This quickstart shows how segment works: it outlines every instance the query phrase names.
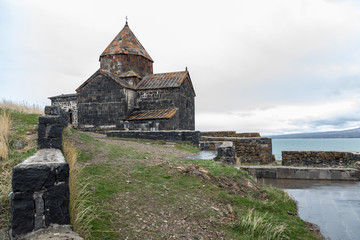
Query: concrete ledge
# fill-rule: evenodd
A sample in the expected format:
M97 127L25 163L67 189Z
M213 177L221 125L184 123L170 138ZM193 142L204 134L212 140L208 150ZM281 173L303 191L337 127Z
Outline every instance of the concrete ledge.
M297 179L320 180L360 180L360 175L358 169L350 168L323 168L301 167L294 167L272 166L266 166L268 167L260 166L240 166L240 170L248 171L251 176L258 178L263 178L286 179Z

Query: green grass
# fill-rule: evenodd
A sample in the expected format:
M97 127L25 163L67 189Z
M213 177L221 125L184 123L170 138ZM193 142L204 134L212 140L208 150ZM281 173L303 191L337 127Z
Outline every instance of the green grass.
M169 239L171 235L163 235L161 231L141 229L140 219L146 219L150 215L156 224L157 219L163 219L161 212L171 212L173 218L186 217L187 221L200 221L210 229L223 232L228 238L237 239L299 239L315 239L307 229L305 223L297 217L288 213L296 213L296 203L283 191L272 187L260 186L253 189L248 187L243 194L237 194L223 186L227 179L231 183L237 182L239 186L246 187L248 182L254 185L251 178L247 173L213 161L170 158L169 164L148 165L145 161L136 161L143 159L151 158L151 153L143 153L134 148L115 145L106 145L88 135L72 130L70 135L77 134L80 138L93 152L87 151L79 151L78 161L85 164L92 159L94 152L99 151L105 151L107 160L99 162L92 162L83 169L80 177L83 181L87 181L89 192L87 204L95 209L96 216L89 216L92 239L120 239L127 236L131 239ZM191 174L185 174L179 171L175 171L173 165L197 165L209 171L211 178L206 180ZM225 206L230 204L235 212L236 220L228 222L221 222L218 213L210 209L210 206ZM189 144L179 144L180 148L192 151L198 151ZM121 161L123 158L132 159L133 164L126 164ZM211 218L217 218L215 225L210 223ZM186 214L183 216L184 212L180 209L186 209ZM257 221L262 223L256 226Z
M20 150L15 150L12 146L15 140L20 139L25 140L26 138L25 133L29 131L33 132L33 134L36 134L39 114L28 114L15 111L16 110L2 109L0 107L0 115L5 111L9 114L12 122L11 127L9 142L9 156L7 160L0 160L0 229L5 229L9 228L10 222L10 200L8 197L8 195L11 190L11 173L13 167L21 162L28 157L32 156L36 152L37 148L35 142L33 147L26 147L26 149ZM28 144L32 144L29 141Z
M180 143L176 143L175 147L180 150L181 150L193 153L198 153L200 150L201 149L188 142L182 142Z

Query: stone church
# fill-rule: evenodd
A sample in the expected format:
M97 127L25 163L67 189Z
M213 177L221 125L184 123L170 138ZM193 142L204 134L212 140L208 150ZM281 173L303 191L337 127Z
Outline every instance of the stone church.
M58 96L50 97L52 105L59 106L69 114L71 124L78 129L94 131L115 129L122 130L141 130L146 131L169 130L194 130L195 126L194 117L195 105L194 101L195 93L188 70L175 72L153 74L153 60L131 30L126 22L125 26L103 52L100 56L100 68L82 84L77 88L75 94L63 94Z

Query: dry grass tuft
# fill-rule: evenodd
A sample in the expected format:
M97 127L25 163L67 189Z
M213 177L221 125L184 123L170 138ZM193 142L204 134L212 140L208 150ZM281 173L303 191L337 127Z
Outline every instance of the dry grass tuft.
M4 100L4 98L0 103L0 108L13 110L21 113L34 114L43 114L43 111L40 106L36 105L35 104L31 105L25 102L17 103L8 100Z
M82 236L91 239L91 226L90 222L96 217L94 209L90 206L86 200L89 194L88 184L79 180L79 177L81 173L82 167L79 166L77 162L77 150L68 141L64 140L63 147L66 159L69 165L70 171L69 183L70 195L70 215L71 223L74 227L74 231L78 233Z
M0 115L0 160L7 160L9 155L9 140L10 136L11 120L10 116L6 111L2 111L4 112Z
M236 228L248 233L253 239L279 240L284 239L288 239L284 232L287 226L283 223L274 224L274 222L271 218L267 216L267 214L262 215L258 213L253 209L249 209L247 213L242 218L239 222L236 223Z

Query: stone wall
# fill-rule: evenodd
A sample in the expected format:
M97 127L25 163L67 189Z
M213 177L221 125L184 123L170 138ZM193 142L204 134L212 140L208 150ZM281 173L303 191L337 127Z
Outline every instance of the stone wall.
M13 171L12 182L11 209L11 233L14 237L24 234L55 224L70 224L69 209L69 189L68 185L69 173L69 167L64 158L60 150L56 149L41 149L34 155L28 158L23 162L14 167Z
M78 92L78 113L79 129L85 128L107 125L115 125L126 118L131 109L128 109L128 102L132 100L126 98L133 98L134 95L126 93L133 90L121 88L121 86L105 75L99 74Z
M52 106L58 106L66 112L69 116L69 123L75 127L75 129L78 125L78 115L77 98L77 94L66 94L68 95L63 95L52 97L50 97Z
M209 142L218 141L224 142L229 141L233 142L235 149L236 157L239 161L240 164L244 163L259 164L267 164L273 162L272 153L272 143L271 138L251 137L250 138L246 137L214 137L202 136L201 141Z
M259 133L238 133L235 131L213 131L203 132L202 130L201 135L201 136L218 137L261 137Z
M62 133L63 129L68 123L68 115L58 106L46 106L45 109L45 116L39 116L38 133L38 147L41 149L45 148L49 148L62 149Z
M358 181L360 176L358 169L350 168L321 168L299 167L271 166L261 167L263 166L241 166L240 169L249 172L250 175L257 178L287 179L296 179L319 180L343 180Z
M171 141L185 141L190 142L197 145L199 144L200 136L200 132L198 131L183 131L179 130L177 131L109 131L105 133L109 137L129 138L142 139L160 140Z
M52 224L59 224L63 225L70 224L69 205L69 166L66 162L61 150L62 146L62 135L63 129L67 124L67 115L58 106L45 107L45 112L46 116L39 117L38 140L39 149L36 154L28 158L13 168L12 183L11 206L11 235L16 238L27 233L48 227Z
M148 59L144 57L136 55L119 54L117 55L109 55L101 56L100 59L100 68L113 73L114 74L119 76L129 71L133 71L139 75L140 77L144 77L147 74L152 74L153 72L153 62Z
M360 163L360 153L356 152L347 152L325 151L282 151L282 165L287 166L300 166L323 167L344 167L353 166L357 163Z
M194 94L190 82L187 78L179 88L154 89L142 90L137 90L137 96L136 105L138 109L145 110L151 110L173 108L178 108L178 120L159 128L159 130L195 130L195 107Z

